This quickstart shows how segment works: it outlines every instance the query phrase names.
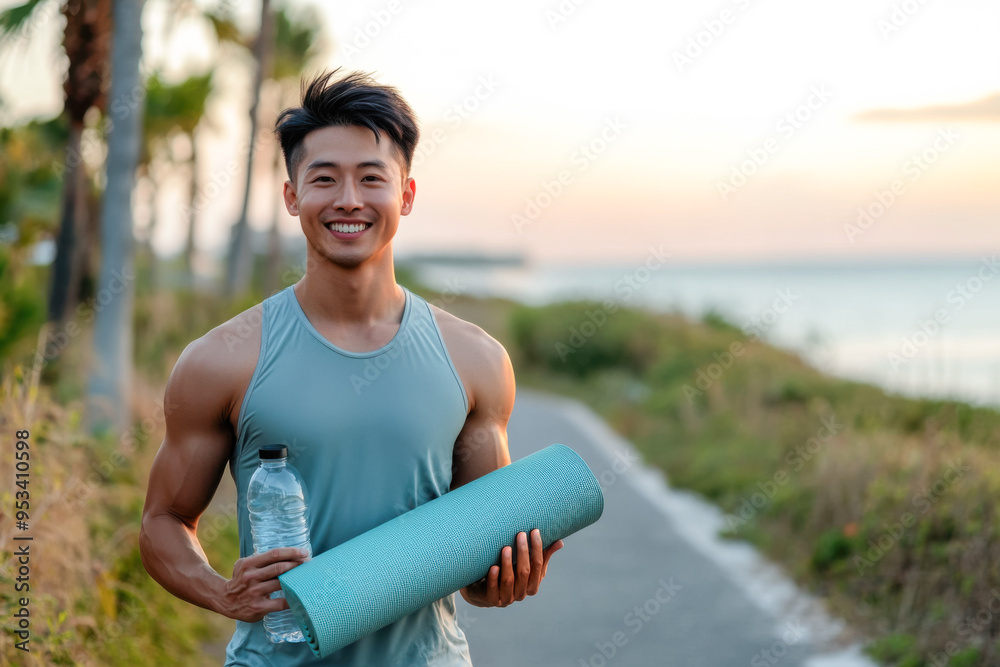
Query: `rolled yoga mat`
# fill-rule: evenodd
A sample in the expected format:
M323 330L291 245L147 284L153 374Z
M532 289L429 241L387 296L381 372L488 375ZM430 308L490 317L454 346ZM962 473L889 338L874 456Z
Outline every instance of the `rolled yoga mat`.
M539 528L545 548L597 521L603 511L603 495L597 479L579 455L564 444L553 444L425 503L323 553L279 576L286 599L314 654L322 658L486 576L491 566L499 563L502 547L515 545L516 534Z

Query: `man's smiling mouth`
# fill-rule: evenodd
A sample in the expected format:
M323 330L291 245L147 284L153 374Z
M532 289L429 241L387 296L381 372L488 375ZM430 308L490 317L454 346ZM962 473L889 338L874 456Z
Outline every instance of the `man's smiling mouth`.
M372 223L366 223L362 222L354 223L332 222L323 224L329 230L340 233L356 233L364 230L372 226Z

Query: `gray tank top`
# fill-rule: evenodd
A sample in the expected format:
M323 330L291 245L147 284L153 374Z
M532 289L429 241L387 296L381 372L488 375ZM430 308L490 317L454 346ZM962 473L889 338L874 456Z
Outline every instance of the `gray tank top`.
M308 320L290 286L264 300L260 356L243 401L230 468L238 493L238 524L241 558L253 553L246 498L249 479L258 466L258 447L267 444L287 444L290 462L302 474L307 488L312 552L317 555L448 491L451 483L453 446L468 414L468 399L427 301L404 288L405 304L401 324L393 339L378 350L360 353L343 350L326 340ZM305 643L272 645L264 634L262 623L239 622L227 649L226 667L332 666L467 667L472 665L465 635L457 624L454 593L323 659L316 658Z

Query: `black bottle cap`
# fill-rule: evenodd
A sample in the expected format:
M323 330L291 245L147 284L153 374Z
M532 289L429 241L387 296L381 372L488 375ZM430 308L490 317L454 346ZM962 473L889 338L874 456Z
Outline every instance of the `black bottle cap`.
M259 452L259 456L260 460L273 460L287 457L288 450L286 445L280 444L273 444L260 447Z

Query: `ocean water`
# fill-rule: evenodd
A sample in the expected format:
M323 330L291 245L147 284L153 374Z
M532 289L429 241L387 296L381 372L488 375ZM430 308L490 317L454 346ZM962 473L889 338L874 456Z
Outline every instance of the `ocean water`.
M781 347L795 351L819 369L835 375L870 382L906 395L951 398L1000 407L1000 255L989 254L978 258L936 261L722 265L678 265L658 262L597 266L513 266L424 264L416 266L418 278L444 295L457 292L482 296L497 295L536 305L577 298L603 300L660 311L678 311L695 318L714 311L744 330Z

